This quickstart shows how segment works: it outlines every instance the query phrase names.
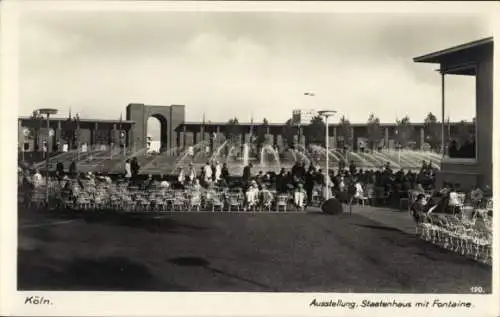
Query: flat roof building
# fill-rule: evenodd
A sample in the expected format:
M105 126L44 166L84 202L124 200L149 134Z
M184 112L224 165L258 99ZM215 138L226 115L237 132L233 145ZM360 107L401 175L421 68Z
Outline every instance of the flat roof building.
M474 184L492 186L492 175L493 171L492 164L493 104L493 36L455 46L414 58L414 62L439 64L439 72L441 76L441 115L443 123L446 105L445 96L445 79L447 75L475 76L476 81L475 92L476 126L475 141L476 149L476 157L471 159L459 158L451 158L446 155L444 150L445 136L445 126L442 126L443 157L440 175L438 182L460 183L468 187Z

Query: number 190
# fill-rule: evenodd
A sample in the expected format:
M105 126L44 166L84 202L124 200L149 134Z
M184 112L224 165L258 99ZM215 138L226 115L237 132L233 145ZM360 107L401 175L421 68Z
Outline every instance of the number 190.
M471 292L474 293L483 293L483 288L480 286L474 286L470 288Z

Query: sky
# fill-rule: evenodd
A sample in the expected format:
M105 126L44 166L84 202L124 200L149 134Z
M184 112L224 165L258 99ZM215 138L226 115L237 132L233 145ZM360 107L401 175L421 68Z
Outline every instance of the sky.
M128 103L159 105L185 104L187 121L201 121L204 113L207 121L225 121L236 116L241 121L261 122L265 117L271 122L283 122L290 118L293 109L334 109L353 122L366 122L370 113L374 113L383 122L393 122L407 114L413 122L422 122L428 112L440 115L440 76L435 70L438 65L414 63L411 58L452 46L492 35L491 25L483 16L476 14L313 13L259 12L88 12L39 11L23 13L20 18L19 34L20 54L20 102L19 115L29 115L34 108L47 107L58 108L61 116L66 116L70 107L73 114L78 112L82 118L118 119ZM474 77L448 76L446 84L447 117L453 120L470 120L475 116ZM314 92L314 97L305 96L304 92Z

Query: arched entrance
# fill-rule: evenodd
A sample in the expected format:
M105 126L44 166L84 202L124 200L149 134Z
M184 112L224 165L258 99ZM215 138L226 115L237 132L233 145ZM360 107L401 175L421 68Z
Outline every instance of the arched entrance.
M151 148L160 152L168 149L168 121L163 115L159 114L153 114L148 118L147 123L147 137L151 137L152 141L150 146Z
M142 104L129 104L126 109L127 115L127 119L135 122L132 132L133 136L129 139L137 141L137 145L143 148L147 148L148 121L150 117L156 118L160 123L160 135L161 149L166 150L176 146L175 129L185 122L185 105L157 106L149 106Z

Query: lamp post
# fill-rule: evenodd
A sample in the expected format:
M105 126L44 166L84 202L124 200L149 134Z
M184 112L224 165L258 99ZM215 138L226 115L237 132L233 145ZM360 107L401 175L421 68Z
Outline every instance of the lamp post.
M48 182L49 172L49 155L50 149L49 145L50 131L50 115L54 115L57 114L57 109L47 108L41 108L43 109L38 109L38 113L47 115L46 121L47 125L47 143L46 150L47 148L46 155L46 198L47 208L49 204L49 186Z
M327 188L326 189L326 194L325 201L329 199L329 139L328 122L328 118L334 115L338 112L331 110L321 110L317 112L319 115L324 117L325 119L325 140L326 160L325 164L326 174L326 178L325 183Z

